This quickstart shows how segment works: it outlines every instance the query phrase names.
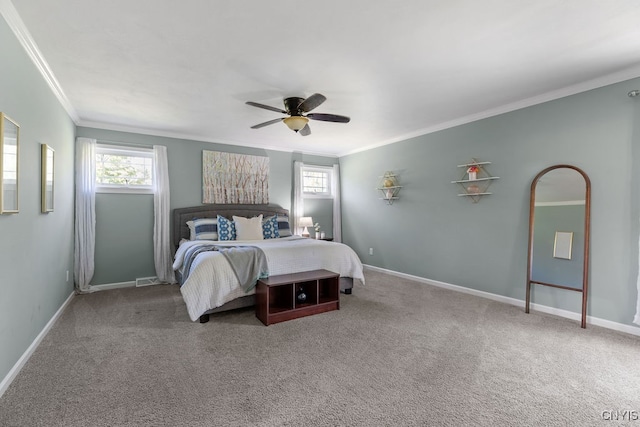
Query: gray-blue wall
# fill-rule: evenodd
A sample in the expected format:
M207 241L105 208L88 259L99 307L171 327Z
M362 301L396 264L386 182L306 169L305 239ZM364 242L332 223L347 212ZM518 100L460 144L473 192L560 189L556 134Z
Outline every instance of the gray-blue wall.
M638 176L640 135L639 100L627 97L629 90L640 88L640 78L605 87L367 151L341 157L343 233L345 242L354 248L364 263L421 277L524 300L526 283L529 192L531 181L539 171L553 164L566 163L578 166L590 176L592 184L591 259L588 315L630 325L635 311L638 253ZM500 177L490 188L493 194L482 198L475 205L467 198L457 196L459 188L450 182L461 178L457 166L473 159L493 162L486 167L492 175ZM580 312L580 294L546 287L535 287L533 302L576 312ZM379 200L374 189L381 173L394 170L403 186L398 201L389 206ZM368 255L368 248L374 248L374 255Z
M290 209L292 198L292 184L293 162L298 159L308 164L328 166L338 162L337 158L307 155L295 153L160 137L82 127L77 127L77 136L95 138L99 141L112 141L150 146L163 144L167 148L172 209L202 204L202 150L208 150L265 156L269 157L270 167L269 190L271 203ZM138 278L155 276L153 261L153 195L112 194L99 193L96 197L96 237L95 270L91 285L107 284L132 281ZM331 213L332 205L323 201L305 202L305 213L324 222L330 221L332 217L325 218L327 211ZM323 229L330 230L332 224L323 225Z
M19 159L19 214L0 215L0 381L4 378L51 318L73 291L73 240L74 136L75 126L2 18L0 19L0 110L20 124ZM55 188L54 211L47 214L40 213L40 147L43 142L55 149ZM71 279L66 280L67 269Z

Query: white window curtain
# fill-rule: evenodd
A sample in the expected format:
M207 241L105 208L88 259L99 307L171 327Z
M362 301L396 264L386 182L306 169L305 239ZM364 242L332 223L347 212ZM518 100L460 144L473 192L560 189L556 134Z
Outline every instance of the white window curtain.
M299 235L302 233L302 229L299 225L300 219L304 214L304 203L302 187L302 179L301 170L305 163L298 161L294 161L294 197L292 213L290 218L293 234Z
M77 289L81 292L90 292L90 282L94 273L95 229L95 198L96 176L95 156L96 140L79 137L76 142L76 181L75 204L75 230L74 265L74 278Z
M639 269L637 281L637 302L636 313L634 319L633 318L633 323L640 325L640 258L639 260ZM639 240L639 254L640 252L640 238Z
M341 220L341 207L340 184L340 169L339 164L333 164L333 171L332 190L334 199L333 200L333 237L334 241L338 242L342 242L341 235L342 231Z
M153 145L154 157L153 167L154 185L154 234L153 238L154 248L154 261L156 273L159 282L164 283L176 283L174 272L172 266L172 256L170 238L170 193L168 167L167 150L165 146Z

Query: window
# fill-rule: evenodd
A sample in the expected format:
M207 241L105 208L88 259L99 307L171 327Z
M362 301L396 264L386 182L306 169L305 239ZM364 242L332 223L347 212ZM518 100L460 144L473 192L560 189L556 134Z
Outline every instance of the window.
M305 166L301 168L302 178L302 191L304 197L331 198L333 197L332 190L333 169L328 167L321 167L317 166L313 167L309 166Z
M97 144L96 149L96 191L101 192L124 193L153 193L153 149L125 147L109 145Z

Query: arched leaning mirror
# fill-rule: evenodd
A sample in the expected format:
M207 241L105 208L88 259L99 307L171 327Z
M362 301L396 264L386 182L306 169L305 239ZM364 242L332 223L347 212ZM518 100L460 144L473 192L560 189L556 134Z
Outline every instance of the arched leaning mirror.
M525 312L529 313L533 285L546 286L582 294L581 328L586 328L586 322L589 260L590 200L591 187L589 179L585 172L575 166L562 164L549 167L540 172L534 179L531 185L529 226L528 273L527 279Z

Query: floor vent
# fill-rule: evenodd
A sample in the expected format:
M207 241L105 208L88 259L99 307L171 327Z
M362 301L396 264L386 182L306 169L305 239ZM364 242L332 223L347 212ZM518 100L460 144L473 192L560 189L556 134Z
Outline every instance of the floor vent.
M145 277L143 278L136 278L136 287L148 286L153 285L160 284L160 283L157 278L158 277Z

